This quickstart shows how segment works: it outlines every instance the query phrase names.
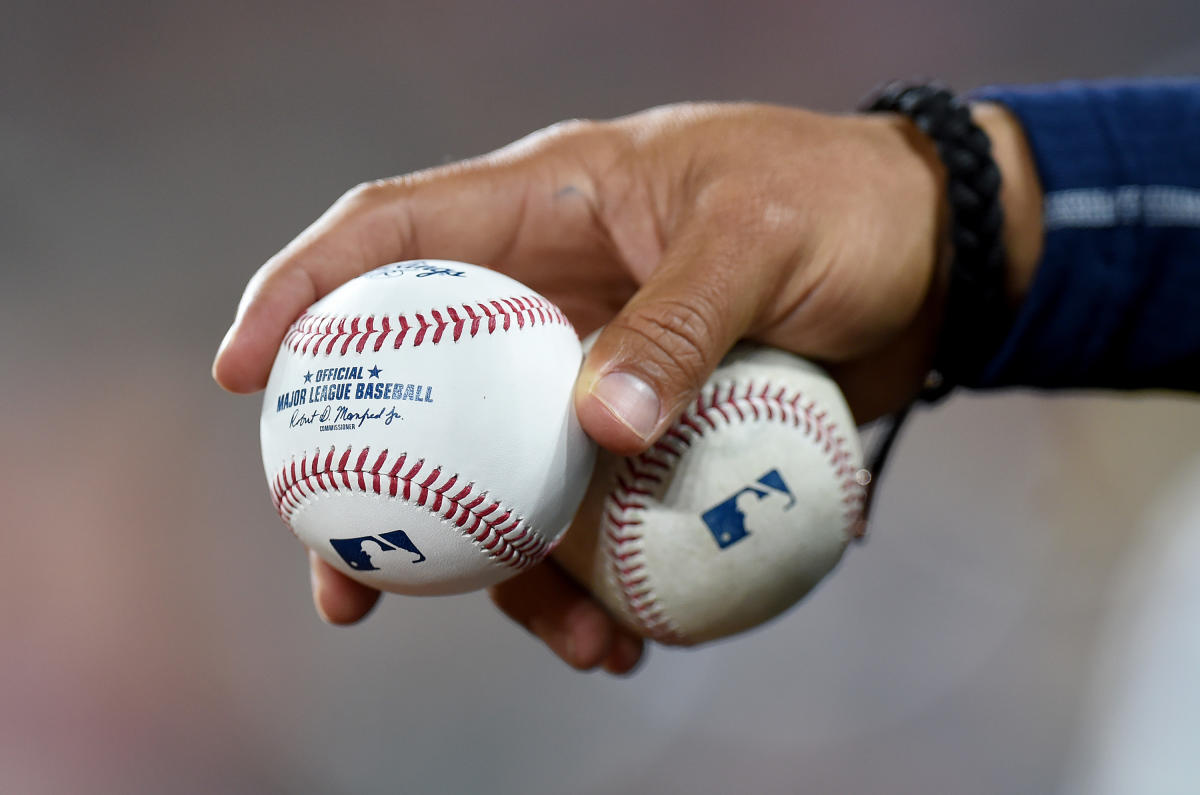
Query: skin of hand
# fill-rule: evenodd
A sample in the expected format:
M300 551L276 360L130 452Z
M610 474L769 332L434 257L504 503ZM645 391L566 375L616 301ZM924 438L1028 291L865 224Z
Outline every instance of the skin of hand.
M579 421L598 444L622 456L644 451L667 428L737 339L749 338L823 363L834 375L860 423L898 409L915 397L929 368L940 323L947 257L944 173L932 144L905 119L891 115L827 115L761 104L686 104L661 107L611 121L573 121L554 125L484 157L353 188L252 277L213 365L214 379L228 390L245 394L262 388L288 325L309 305L345 281L384 263L425 256L486 264L533 287L563 308L582 336L605 324L582 368L574 394ZM550 560L490 590L496 604L575 668L627 673L639 663L644 643L615 622ZM995 105L972 110L990 138L1003 177L1009 298L1019 303L1041 254L1041 195L1028 146L1014 117ZM347 578L310 553L314 601L323 619L336 624L353 623L369 613L380 593Z

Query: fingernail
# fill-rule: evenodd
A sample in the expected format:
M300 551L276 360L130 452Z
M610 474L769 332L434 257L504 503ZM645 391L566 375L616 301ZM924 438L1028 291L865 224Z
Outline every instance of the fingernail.
M614 417L643 439L649 438L657 425L660 406L658 396L650 385L636 376L626 372L610 372L598 380L591 388L591 393L612 413Z

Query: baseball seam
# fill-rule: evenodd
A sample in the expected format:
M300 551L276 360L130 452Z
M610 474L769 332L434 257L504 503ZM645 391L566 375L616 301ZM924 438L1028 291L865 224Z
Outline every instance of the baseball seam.
M482 333L489 335L543 325L571 325L564 313L550 301L538 295L525 295L436 308L411 314L350 316L305 313L291 326L284 339L283 346L295 353L306 354L346 355L351 351L361 354L369 347L377 353L390 341L393 349L441 344L448 334L450 341L458 342L464 335L471 339Z
M838 426L814 400L807 399L803 393L766 382L750 382L743 385L733 382L706 387L658 442L643 454L626 458L605 501L602 532L609 566L628 610L645 635L663 643L681 645L689 640L659 600L644 554L641 512L648 508L647 500L653 498L680 457L698 439L722 427L753 421L779 422L801 429L819 448L838 482L844 507L845 534L855 538L861 531L860 518L866 493L856 478L858 467Z
M368 446L356 452L348 445L341 454L334 446L323 454L320 449L293 459L282 467L271 481L272 500L282 519L291 528L293 515L306 503L323 495L342 492L369 493L388 498L400 499L426 509L460 531L497 563L522 571L543 559L553 547L528 522L498 500L490 500L487 492L472 482L460 486L461 476L405 453L391 456L386 448L374 456Z

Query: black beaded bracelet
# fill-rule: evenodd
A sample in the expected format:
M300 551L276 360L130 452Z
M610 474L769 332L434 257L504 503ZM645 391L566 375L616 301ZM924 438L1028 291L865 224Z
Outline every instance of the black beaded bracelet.
M1000 197L1001 175L992 157L990 139L971 118L969 106L938 82L921 84L894 82L883 86L862 103L861 110L899 113L911 119L918 128L933 141L946 170L951 239L953 251L944 316L933 367L921 397L931 401L942 398L958 384L975 384L987 363L997 351L1009 327L1009 312L1004 295L1004 268L1006 260L1002 236L1004 219Z
M860 110L871 112L895 112L906 116L933 141L947 174L947 195L950 212L950 237L953 248L942 327L931 369L919 398L931 402L941 399L957 385L976 383L984 368L1000 346L1011 322L1004 294L1003 210L1000 200L1001 175L992 157L989 137L973 122L968 105L942 84L893 82L883 85L860 105ZM912 404L888 418L885 431L868 464L872 479L863 513L866 518L872 506L884 466Z

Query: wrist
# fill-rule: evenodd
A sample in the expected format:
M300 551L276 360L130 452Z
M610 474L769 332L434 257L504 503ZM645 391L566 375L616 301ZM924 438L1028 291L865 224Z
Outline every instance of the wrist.
M1003 342L1017 307L1028 290L1041 249L1041 198L1032 158L1018 122L1003 107L986 105L973 108L939 83L908 83L900 81L887 84L865 103L867 110L897 112L907 117L936 144L938 155L946 170L946 193L950 200L952 219L949 238L953 248L934 369L922 397L930 402L942 398L957 385L973 385Z
M1041 257L1043 244L1042 191L1029 144L1017 119L1003 106L991 103L972 104L972 118L990 138L993 158L1001 174L1000 202L1003 207L1005 221L1002 234L1006 255L1004 279L1005 291L1011 308L1018 306L1027 292Z

